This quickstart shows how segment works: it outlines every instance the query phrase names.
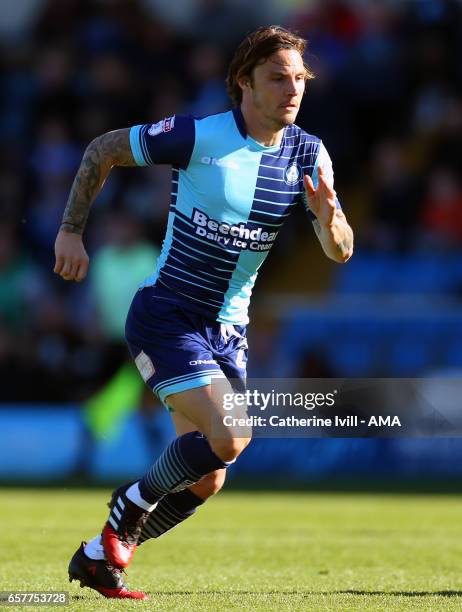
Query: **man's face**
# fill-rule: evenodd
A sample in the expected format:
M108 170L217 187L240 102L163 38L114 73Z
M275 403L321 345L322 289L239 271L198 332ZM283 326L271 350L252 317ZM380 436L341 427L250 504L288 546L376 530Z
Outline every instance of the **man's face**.
M281 49L273 54L263 63L254 68L251 82L244 87L243 94L259 116L273 125L276 129L280 129L295 122L305 88L305 70L302 58L298 51L291 49Z

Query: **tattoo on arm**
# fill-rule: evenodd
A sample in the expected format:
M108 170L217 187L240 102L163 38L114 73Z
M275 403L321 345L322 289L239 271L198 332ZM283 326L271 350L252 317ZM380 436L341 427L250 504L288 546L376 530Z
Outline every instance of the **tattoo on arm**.
M74 180L63 216L60 230L71 233L82 234L85 227L91 205L102 187L113 165L122 166L136 166L131 150L129 135L129 128L106 133L94 139L88 146L85 152L79 169Z

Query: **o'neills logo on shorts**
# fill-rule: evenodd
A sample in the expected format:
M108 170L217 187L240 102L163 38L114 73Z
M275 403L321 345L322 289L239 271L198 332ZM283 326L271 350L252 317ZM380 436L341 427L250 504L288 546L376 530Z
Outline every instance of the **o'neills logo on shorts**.
M266 251L270 249L277 235L277 232L267 232L261 227L250 229L246 224L242 223L237 225L216 221L201 211L193 208L192 220L194 224L194 232L196 235L229 248L236 247L244 250L261 251Z

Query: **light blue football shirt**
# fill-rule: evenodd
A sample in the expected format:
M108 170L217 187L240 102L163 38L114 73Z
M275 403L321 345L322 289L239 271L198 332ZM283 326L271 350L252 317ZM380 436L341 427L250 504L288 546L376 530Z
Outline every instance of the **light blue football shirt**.
M142 286L157 286L169 289L184 306L223 323L248 324L248 306L258 270L267 256L282 226L296 205L302 201L304 174L310 174L317 185L317 168L322 164L326 177L333 183L332 164L320 139L307 133L296 125L286 126L281 144L266 148L247 135L240 109L234 110L199 119L177 115L152 124L133 126L130 131L130 141L136 164L167 163L172 165L172 193L166 233L156 271L145 280Z

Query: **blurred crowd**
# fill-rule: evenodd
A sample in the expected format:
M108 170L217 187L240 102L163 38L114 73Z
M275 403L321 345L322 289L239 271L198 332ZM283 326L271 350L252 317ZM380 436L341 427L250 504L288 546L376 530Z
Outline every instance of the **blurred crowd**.
M136 285L155 268L168 211L170 168L161 166L135 170L114 170L93 208L84 239L92 260L90 276L82 285L68 284L53 275L53 245L72 180L86 145L96 136L109 130L157 120L175 113L205 115L230 108L224 82L228 62L236 45L250 29L276 21L297 30L310 41L307 59L318 77L311 82L297 124L322 138L333 158L338 192L348 194L347 210L354 208L358 249L390 252L457 251L462 244L462 3L457 0L314 0L307 2L277 0L250 4L237 0L201 0L170 3L162 0L34 0L9 7L0 20L1 45L0 114L0 401L81 401L87 398L114 370L123 341L123 318ZM304 234L289 228L284 244L291 239L294 252Z

